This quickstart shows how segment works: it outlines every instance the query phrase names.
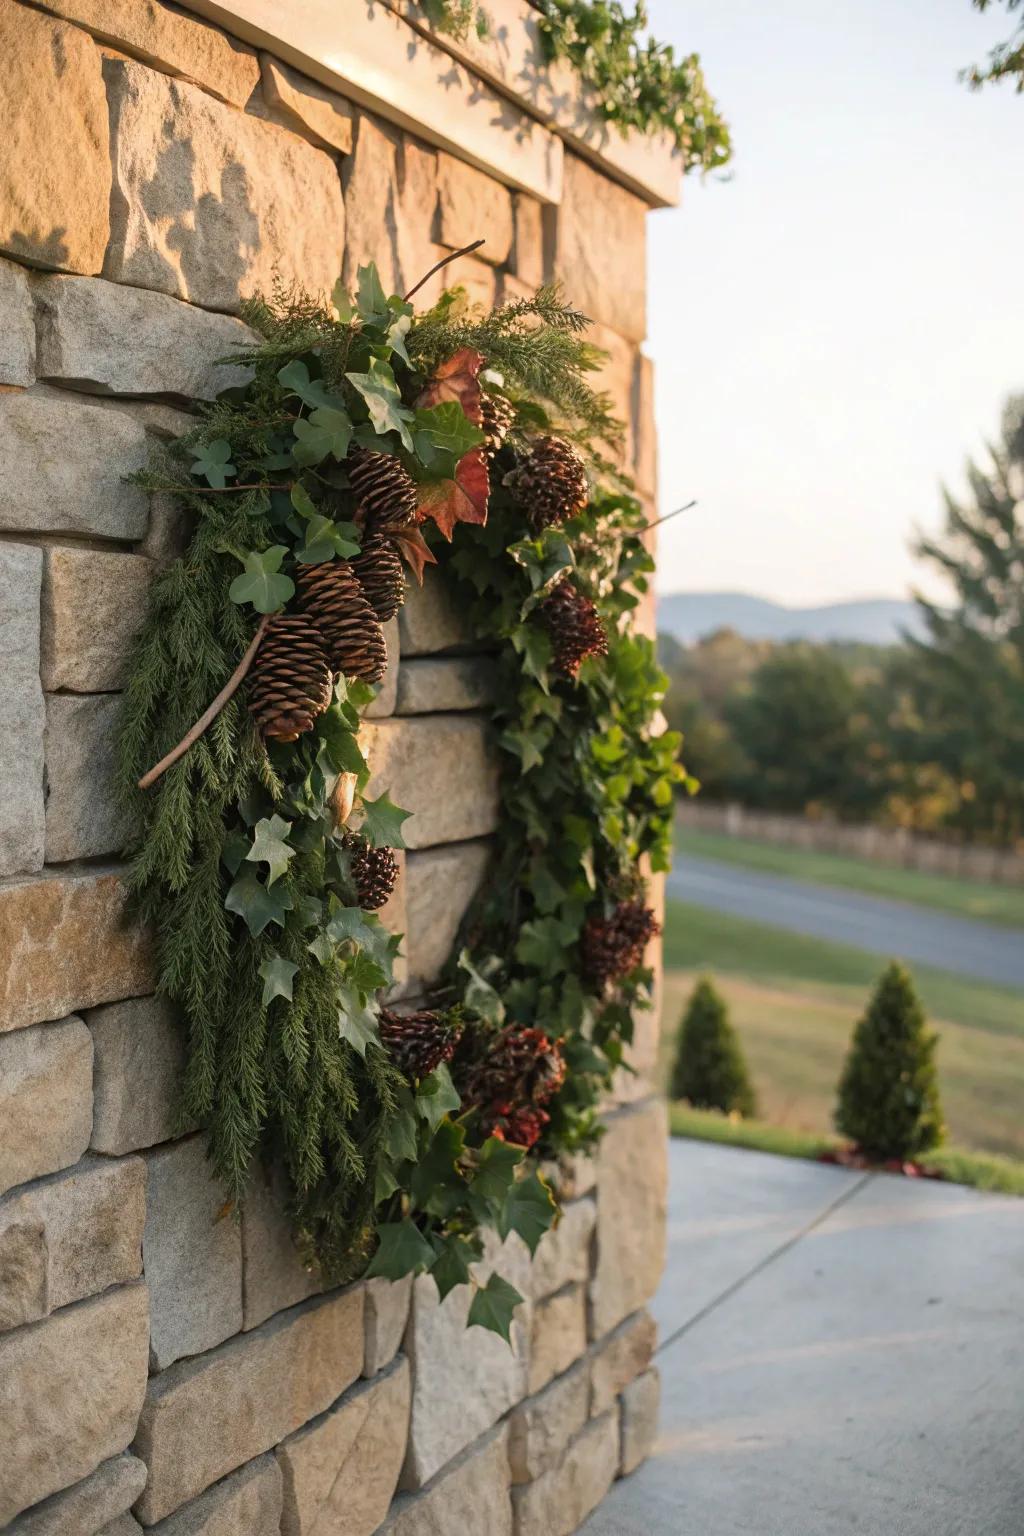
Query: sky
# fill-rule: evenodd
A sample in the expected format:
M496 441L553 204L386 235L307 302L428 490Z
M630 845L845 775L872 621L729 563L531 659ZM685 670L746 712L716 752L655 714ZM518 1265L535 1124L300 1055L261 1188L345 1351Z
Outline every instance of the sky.
M818 604L865 596L905 596L913 584L940 598L943 586L909 551L915 529L935 532L942 523L940 484L961 490L966 455L982 456L1008 392L1024 388L1024 100L1006 84L971 93L956 75L1014 29L1004 9L980 15L964 0L650 0L652 35L701 56L708 82L731 124L735 153L728 180L686 178L682 206L649 218L649 334L646 348L656 363L662 513L696 496L699 505L662 528L658 582L662 591L742 590L790 604Z

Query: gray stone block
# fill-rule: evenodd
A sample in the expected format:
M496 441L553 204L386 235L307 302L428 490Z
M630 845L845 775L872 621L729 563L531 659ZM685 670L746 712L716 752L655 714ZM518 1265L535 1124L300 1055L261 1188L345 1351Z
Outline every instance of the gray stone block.
M363 1375L367 1377L375 1375L391 1363L401 1344L408 1318L411 1303L412 1277L407 1276L397 1281L376 1277L364 1282L365 1296L365 1352Z
M581 1199L564 1204L558 1225L542 1237L535 1253L531 1276L531 1294L536 1301L571 1283L587 1281L590 1273L591 1241L596 1221L596 1207L593 1200Z
M438 194L440 242L451 249L460 249L480 237L481 232L486 232L485 242L478 252L481 259L495 266L503 266L509 258L513 240L512 196L507 188L486 173L442 151L438 156Z
M146 1471L144 1463L126 1452L104 1462L84 1480L34 1506L16 1519L8 1529L8 1536L96 1536L97 1531L102 1536L110 1529L111 1524L126 1513L145 1485Z
M282 1480L279 1464L273 1455L262 1455L227 1477L167 1518L146 1529L155 1536L281 1536Z
M414 581L410 582L405 602L398 615L402 657L425 655L472 646L474 639L464 612L458 608L437 570L427 567L422 588Z
M263 91L267 105L284 126L323 148L343 154L351 153L353 139L354 108L334 92L280 62L267 53L261 53Z
M597 1155L597 1231L595 1271L591 1287L591 1336L600 1337L650 1299L656 1290L665 1262L667 1198L667 1130L664 1106L650 1101L610 1115ZM623 1252L631 1255L629 1264L622 1263Z
M50 695L46 699L46 858L50 864L120 852L128 838L129 819L116 793L117 748L121 695Z
M153 567L147 559L130 553L98 551L70 546L51 546L45 550L42 605L42 676L45 689L90 693L119 689L126 684L132 648L146 616Z
M484 840L454 844L407 854L405 878L405 947L407 970L406 993L414 994L436 981L451 953L461 923L481 885L492 855L492 845Z
M59 1023L0 1035L0 1193L33 1178L56 1171L77 1161L88 1147L92 1121L92 1040L81 1019L71 1018Z
M379 1529L379 1536L446 1536L450 1533L467 1536L513 1536L512 1508L509 1490L508 1427L503 1425L472 1446L449 1465L423 1491L396 1500L389 1517Z
M295 1245L286 1208L285 1182L281 1171L258 1167L253 1171L242 1212L241 1229L243 1264L243 1328L248 1331L258 1326L274 1315L318 1293L322 1288L319 1273L305 1264Z
M621 1392L649 1366L656 1346L657 1332L655 1322L648 1312L642 1311L622 1323L609 1335L593 1346L590 1359L591 1387L591 1416L597 1416L611 1407Z
M509 1456L513 1482L518 1484L532 1481L558 1462L569 1443L588 1421L590 1389L588 1361L580 1360L537 1394L515 1408L510 1416Z
M0 260L0 384L26 387L34 383L36 342L32 300L26 269L13 262Z
M617 1409L589 1423L569 1446L558 1463L533 1482L513 1489L517 1536L571 1536L605 1496L617 1475L619 1463L619 1430Z
M186 1060L186 1031L174 1005L167 999L151 996L130 999L87 1011L85 1018L93 1039L94 1107L91 1148L106 1154L121 1154L149 1147L195 1129L194 1122L180 1122L178 1102Z
M660 1376L657 1368L651 1368L625 1388L621 1402L621 1471L625 1476L637 1469L650 1454L657 1439L660 1404Z
M554 1294L534 1303L532 1310L530 1336L528 1390L531 1394L538 1392L587 1352L587 1312L585 1287L581 1284L573 1284Z
M143 467L147 457L146 428L127 411L99 406L53 393L0 393L0 475L6 491L0 502L0 529L21 532L57 533L70 532L124 540L140 539L147 528L147 498L138 486L124 484L123 477Z
M42 868L43 767L42 763L45 714L39 677L40 651L40 598L42 574L42 552L33 546L0 542L0 654L3 658L3 685L0 700L0 876L31 872Z
M363 723L359 740L372 772L367 794L374 799L388 789L394 802L415 814L403 828L407 847L415 849L479 837L495 829L498 818L498 765L489 741L486 722L470 715L434 715Z
M406 659L398 678L395 714L404 715L481 709L493 702L496 686L496 665L490 657L462 657Z

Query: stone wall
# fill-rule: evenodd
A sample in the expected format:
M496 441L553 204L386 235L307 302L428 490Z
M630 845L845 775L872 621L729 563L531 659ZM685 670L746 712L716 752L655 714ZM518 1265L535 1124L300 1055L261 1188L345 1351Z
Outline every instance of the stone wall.
M120 820L110 789L118 696L152 576L183 538L174 510L122 483L161 438L182 430L188 405L232 380L215 362L245 339L239 300L278 274L319 290L373 257L389 289L409 286L442 254L483 235L488 245L450 274L486 303L522 293L553 272L595 319L610 356L605 379L628 426L628 456L648 497L655 491L650 366L642 356L645 203L567 150L561 203L546 205L375 116L187 13L151 0L0 0L5 89L0 101L0 582L0 1324L0 1528L26 1536L200 1536L434 1536L445 1532L555 1536L573 1531L615 1478L643 1459L657 1420L652 1324L644 1309L662 1268L665 1125L641 1079L623 1084L596 1161L553 1170L567 1203L563 1221L531 1261L517 1238L487 1256L526 1295L512 1349L465 1323L466 1299L456 1292L440 1307L431 1283L367 1282L321 1295L293 1251L274 1185L258 1177L239 1222L208 1175L201 1135L173 1119L184 1042L174 1012L156 997L148 937L125 923ZM410 1001L436 976L484 873L496 820L495 769L484 728L491 670L430 576L390 628L391 668L364 732L375 775L413 813L400 885L385 916L406 938L398 993ZM657 1033L649 1021L636 1048L639 1067L652 1065Z

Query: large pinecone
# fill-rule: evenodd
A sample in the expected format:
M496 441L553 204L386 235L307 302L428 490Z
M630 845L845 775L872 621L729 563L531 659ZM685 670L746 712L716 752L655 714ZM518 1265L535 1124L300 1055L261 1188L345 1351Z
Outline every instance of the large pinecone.
M373 846L359 833L347 833L343 839L343 845L349 857L349 866L356 889L358 904L364 911L376 911L385 905L392 893L398 876L398 863L391 848Z
M417 521L417 495L415 483L395 456L357 447L351 451L346 461L350 484L373 532L406 527Z
M300 608L321 632L330 665L335 673L373 683L380 682L387 668L387 649L382 629L353 569L346 561L336 559L323 564L300 566L295 577Z
M504 444L516 416L515 406L503 395L483 392L481 396L481 428L485 435L483 450L488 463L492 463Z
M292 741L311 728L315 720L329 705L332 692L332 675L322 636L316 626L305 615L284 613L272 616L250 671L248 683L248 706L264 736L273 740Z
M589 484L584 462L573 446L566 440L551 436L541 436L535 440L530 453L503 480L526 512L535 533L553 524L560 524L582 509L589 499Z
M584 971L589 980L601 991L607 984L626 975L642 963L647 944L661 929L652 910L645 906L640 897L618 902L611 916L593 915L585 923L581 941L581 952Z
M381 1008L379 1026L381 1039L397 1067L407 1078L417 1080L428 1076L440 1065L451 1060L462 1034L462 1024L449 1013L427 1010L401 1015L387 1008Z
M607 655L608 646L607 633L594 603L576 588L570 577L566 576L552 590L538 607L538 613L552 640L554 668L566 676L575 679L581 664L587 657Z
M469 1067L464 1087L460 1084L464 1105L483 1109L485 1118L492 1120L511 1112L507 1106L532 1105L537 1108L546 1105L561 1086L566 1074L566 1063L561 1051L561 1042L552 1040L541 1031L531 1027L512 1025L501 1031L484 1057Z
M352 559L351 565L377 618L382 624L393 618L405 600L406 584L401 558L393 542L381 533L369 533L365 538L359 555Z

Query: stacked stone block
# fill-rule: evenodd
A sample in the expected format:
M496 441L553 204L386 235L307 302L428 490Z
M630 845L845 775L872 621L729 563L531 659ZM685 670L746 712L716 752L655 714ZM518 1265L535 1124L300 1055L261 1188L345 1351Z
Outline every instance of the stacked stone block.
M651 1099L612 1106L597 1163L555 1170L568 1204L532 1263L518 1238L486 1255L528 1298L515 1323L513 1348L464 1324L468 1298L456 1292L441 1306L430 1282L368 1282L324 1294L293 1248L274 1174L258 1170L240 1219L209 1175L202 1135L174 1115L186 1041L175 1011L156 997L150 940L128 921L112 773L119 696L153 576L187 536L176 508L123 483L160 440L188 425L188 405L245 376L217 363L251 339L237 314L243 297L279 276L322 291L374 258L388 288L403 292L440 256L483 235L488 244L449 273L485 303L524 293L555 272L598 321L611 357L604 379L628 425L630 458L646 496L655 489L650 369L643 357L643 203L567 153L564 203L554 209L423 143L192 15L154 0L0 0L6 83L0 112L0 578L0 1176L0 1528L25 1536L331 1536L568 1533L648 1448L658 1411L652 1327L644 1309L660 1275L664 1213L664 1123ZM389 629L393 663L363 732L377 781L414 813L399 887L384 916L406 938L397 996L411 1002L436 978L486 869L498 816L496 767L486 732L494 669L430 574Z

